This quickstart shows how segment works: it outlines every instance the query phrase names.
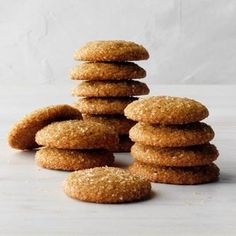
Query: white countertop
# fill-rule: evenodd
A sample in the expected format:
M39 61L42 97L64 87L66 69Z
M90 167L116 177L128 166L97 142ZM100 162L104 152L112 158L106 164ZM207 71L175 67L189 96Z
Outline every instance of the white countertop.
M224 86L199 85L195 86L164 86L159 85L150 87L153 95L166 95L187 96L198 100L207 105L210 111L210 117L205 120L215 129L216 136L212 143L218 147L220 154L217 163L221 170L220 182L194 186L182 186L162 184L152 184L154 194L150 200L136 203L113 205L96 204L77 201L66 196L62 190L62 182L68 173L66 172L48 170L37 167L34 163L34 152L20 152L9 148L6 143L6 134L11 124L18 120L22 115L39 107L59 103L70 103L74 100L69 96L71 84L64 85L6 86L0 85L0 195L0 235L90 235L174 235L236 235L236 101L236 85ZM119 164L125 165L131 161L130 154L117 154L116 159Z

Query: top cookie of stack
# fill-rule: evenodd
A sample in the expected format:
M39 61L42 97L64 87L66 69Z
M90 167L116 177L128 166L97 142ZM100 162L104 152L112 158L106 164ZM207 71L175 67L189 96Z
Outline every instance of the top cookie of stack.
M133 164L129 167L130 171L134 173L145 177L154 182L158 182L176 184L197 184L215 181L218 177L219 173L219 168L212 162L218 158L218 152L215 146L209 143L214 137L214 132L210 126L200 121L208 116L208 110L204 105L191 99L178 97L162 96L157 96L133 102L126 107L125 114L128 118L139 122L130 131L130 137L132 141L136 142L131 149L131 153L135 160Z
M74 56L74 60L85 61L87 62L73 67L70 73L70 78L73 80L85 80L75 87L72 91L72 95L75 96L85 97L78 100L75 105L83 115L83 119L96 121L110 126L114 126L120 138L120 142L118 146L114 151L129 151L132 143L128 136L129 129L134 125L134 122L124 117L124 110L126 106L137 98L132 96L148 94L149 90L146 84L132 79L140 79L146 77L146 71L135 63L127 61L147 60L150 57L147 51L144 47L133 42L118 40L112 40L110 41L95 41L89 42L75 52Z

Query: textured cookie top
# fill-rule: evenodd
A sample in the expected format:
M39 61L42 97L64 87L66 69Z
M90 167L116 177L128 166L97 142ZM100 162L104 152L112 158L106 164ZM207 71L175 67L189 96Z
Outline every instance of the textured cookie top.
M144 95L149 93L149 90L146 84L138 81L87 81L81 83L75 87L72 91L72 95L76 96L93 97L122 97L133 96Z
M43 145L48 147L52 147L64 149L85 149L104 148L108 149L112 148L116 146L118 142L118 137L113 127L109 127L100 123L91 121L73 120L69 120L71 121L55 122L45 127L41 130L37 132L36 137L36 141L39 145Z
M100 167L96 168L79 171L74 172L68 175L64 183L64 190L67 195L74 198L84 201L100 203L115 203L128 202L140 200L147 198L150 196L151 187L150 183L146 180L137 176L133 175L128 171L119 168L109 167Z
M79 49L75 51L74 55L74 59L76 60L85 61L90 61L94 62L99 61L104 62L115 61L120 62L124 61L128 61L145 60L149 58L149 55L146 49L141 45L139 45L133 42L121 40L109 40L107 41L92 41L87 43Z
M138 123L130 129L129 135L132 141L136 142L140 142L141 144L162 147L178 147L185 146L198 145L207 143L214 138L214 132L210 126L204 123L197 122L193 123L184 125L171 125L167 126L157 125L151 125L143 123Z
M45 126L55 121L75 119L82 119L81 113L76 109L68 105L53 105L55 106L50 106L38 109L28 114L22 119L13 126L8 135L8 142L11 147L22 150L35 148L39 146L35 141L35 135L37 131L41 129Z
M110 165L114 162L114 158L113 153L109 151L104 149L79 150L72 150L53 148L47 148L45 147L36 152L35 160L38 165L45 168L61 170L68 170L72 171L102 166L106 166Z
M138 100L126 107L125 111L125 115L130 119L137 121L141 121L146 123L167 125L170 124L185 124L194 122L199 121L207 117L209 113L206 107L200 103L194 100L186 98L165 96L154 96L147 98Z
M207 144L184 147L163 148L146 145L143 145L139 143L135 143L132 147L131 151L131 155L137 160L144 163L162 166L176 166L180 167L205 165L209 164L216 160L219 154L215 146L211 144Z
M146 75L146 71L142 68L136 64L131 62L118 62L114 63L99 62L95 63L84 63L73 67L70 72L70 78L74 80L124 80L137 79L144 78Z
M106 115L123 114L124 112L125 107L130 103L138 99L135 97L128 97L122 98L118 97L120 98L84 98L80 99L76 102L75 107L81 112L87 114L91 114L98 115L102 114Z

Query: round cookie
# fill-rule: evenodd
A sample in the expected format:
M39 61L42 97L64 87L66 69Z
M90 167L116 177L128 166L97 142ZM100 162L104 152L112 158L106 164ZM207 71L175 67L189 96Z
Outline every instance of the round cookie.
M215 146L211 144L207 144L185 147L161 148L157 147L144 145L136 143L131 147L131 154L135 160L148 164L163 166L182 167L195 166L199 166L211 164L212 162L216 160L219 154Z
M138 100L126 107L125 112L125 116L130 119L137 121L153 124L160 124L164 125L175 124L185 124L194 122L199 121L207 117L209 113L206 107L200 103L194 100L186 98L165 96L154 96L147 98Z
M121 80L140 79L145 77L146 75L146 71L142 68L136 64L131 62L122 62L110 63L102 62L99 62L95 63L84 63L73 67L70 72L70 79L75 80L90 80L88 81L95 80Z
M49 148L45 147L36 152L36 159L35 157L36 164L44 168L60 170L72 171L96 167L113 165L114 160L114 156L110 151L103 149L80 150L70 150L53 148Z
M118 134L128 134L130 129L136 123L133 121L128 119L122 115L94 115L82 114L84 120L88 120L101 123L108 126L113 126Z
M110 149L114 147L118 144L118 136L113 127L109 127L100 123L90 121L76 120L71 120L69 121L55 122L45 127L36 133L36 142L41 145L54 148L65 149L97 149L101 148Z
M83 46L74 52L74 59L77 60L83 61L102 62L117 62L130 61L145 60L149 58L149 55L146 49L141 45L139 45L133 42L121 40L109 40L105 41L92 41L87 43Z
M169 184L190 185L207 183L212 182L218 180L219 174L219 169L214 163L207 165L203 166L187 167L169 167L149 165L139 162L135 161L129 167L129 169L132 173L147 179L152 182L165 183Z
M187 146L204 144L210 142L214 137L214 132L210 126L202 122L198 122L184 125L171 125L167 126L155 125L151 125L139 122L129 130L129 135L132 141L142 143L140 144L162 147L182 147Z
M119 141L118 145L114 148L110 150L113 152L130 152L130 150L133 144L134 144L130 139L128 135L119 135Z
M127 97L123 98L83 98L78 100L74 106L81 112L86 114L103 115L123 114L124 112L125 107L130 103L137 99L138 98L132 97Z
M151 190L151 186L150 182L140 177L131 174L129 171L118 168L112 167L97 167L97 168L82 170L74 172L68 175L64 182L64 192L70 197L83 201L99 203L117 203L130 202L142 200L146 199L150 197Z
M50 106L38 109L30 113L25 116L13 126L8 135L8 142L11 147L17 149L23 150L28 149L32 149L40 146L35 142L35 134L41 129L45 126L55 121L74 119L82 119L81 113L76 109L68 105L53 105L55 106Z
M133 96L144 95L149 93L149 90L146 84L138 81L134 81L130 80L132 81L86 81L81 83L75 87L72 91L72 95L74 96L95 97L124 97Z

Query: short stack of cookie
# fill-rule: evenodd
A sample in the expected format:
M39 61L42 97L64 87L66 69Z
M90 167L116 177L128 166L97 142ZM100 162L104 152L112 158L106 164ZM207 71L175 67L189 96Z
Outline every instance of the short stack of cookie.
M213 163L217 158L219 154L215 146L209 143L214 137L214 132L210 126L200 121L207 117L209 113L207 108L199 102L186 98L163 96L158 96L136 101L128 105L125 110L125 114L128 118L138 122L129 132L131 140L135 142L131 149L131 154L135 160L129 167L130 172L146 178L153 182L167 183L172 184L198 184L216 181L219 175L219 168Z
M64 170L71 171L97 167L104 166L109 166L113 164L114 160L113 152L106 150L112 146L116 147L118 140L118 136L114 128L110 127L91 121L83 121L81 114L78 110L68 105L55 105L35 110L23 118L23 119L16 123L9 133L8 138L9 145L14 148L22 150L40 148L36 153L35 161L39 166L50 169Z
M124 115L124 110L127 105L138 98L133 96L145 95L149 93L149 90L146 84L133 79L140 79L146 77L146 71L136 64L129 61L145 60L149 58L149 55L147 51L144 47L133 42L114 40L112 41L94 41L88 43L76 51L73 59L85 62L72 68L70 75L71 80L85 80L75 87L72 91L72 95L82 97L76 102L75 106L82 114L84 120L97 122L114 127L119 135L119 143L116 148L111 148L112 151L117 152L123 152L130 151L130 148L133 144L129 138L128 134L129 130L135 123L134 121L127 119Z

